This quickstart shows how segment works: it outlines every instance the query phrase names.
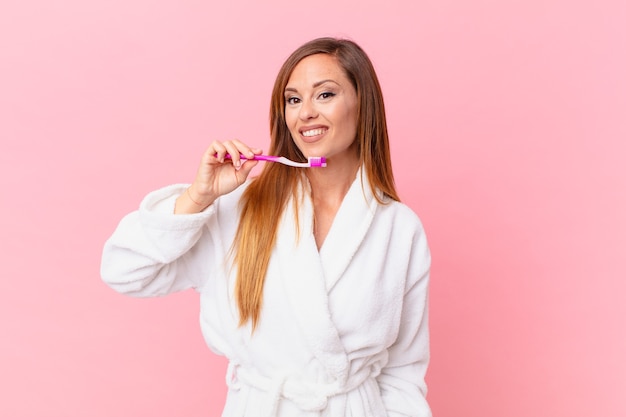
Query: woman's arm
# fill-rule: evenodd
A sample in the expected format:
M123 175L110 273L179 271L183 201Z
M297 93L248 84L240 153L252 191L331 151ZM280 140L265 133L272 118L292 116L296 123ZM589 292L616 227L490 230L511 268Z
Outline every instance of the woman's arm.
M223 141L213 141L203 154L193 184L172 186L149 194L141 204L139 210L126 216L105 245L102 259L101 274L104 281L119 292L140 296L162 295L192 287L199 288L209 274L209 261L222 262L225 255L210 237L219 235L219 224L216 220L209 226L210 219L215 217L215 203L218 198L235 190L243 184L257 162L251 159L241 161L239 155L243 154L250 158L261 152L237 140ZM224 210L232 214L236 209ZM226 158L227 152L231 158Z
M173 185L151 193L142 201L138 210L129 214L122 219L115 231L105 244L102 257L101 276L106 283L118 292L138 296L155 296L200 286L208 274L206 258L214 251L211 247L211 240L206 229L207 224L215 213L213 205L199 214L177 215L173 213L176 199L186 191L187 185ZM199 256L203 252L205 257Z

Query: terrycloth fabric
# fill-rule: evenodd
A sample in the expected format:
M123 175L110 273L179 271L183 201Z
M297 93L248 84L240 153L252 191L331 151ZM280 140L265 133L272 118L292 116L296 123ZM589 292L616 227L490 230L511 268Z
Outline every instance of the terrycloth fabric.
M235 272L228 259L239 216L238 202L245 186L219 199L202 213L190 215L172 215L175 200L187 185L174 185L148 194L137 211L125 217L105 246L101 270L104 281L117 291L138 296L156 296L194 287L200 294L202 331L207 343L213 351L231 360L226 380L229 390L223 417L314 417L367 417L432 416L427 402L424 378L429 358L427 303L430 256L422 225L416 215L402 203L379 204L371 193L367 177L358 175L345 198L319 252L313 234L313 209L308 190L303 185L298 229L295 225L293 200L285 210L265 281L262 315L256 331L252 335L249 326L238 327L237 307L233 297Z

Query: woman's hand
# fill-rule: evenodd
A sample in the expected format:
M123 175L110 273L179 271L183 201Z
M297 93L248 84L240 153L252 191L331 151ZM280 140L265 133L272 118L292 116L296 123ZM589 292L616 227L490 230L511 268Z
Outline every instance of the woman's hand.
M213 203L219 196L229 193L245 182L251 171L258 162L251 159L257 154L262 153L260 149L252 148L237 140L223 141L214 141L203 154L194 182L176 201L175 213L179 214L200 212ZM240 153L250 159L240 160ZM230 157L226 158L227 153Z

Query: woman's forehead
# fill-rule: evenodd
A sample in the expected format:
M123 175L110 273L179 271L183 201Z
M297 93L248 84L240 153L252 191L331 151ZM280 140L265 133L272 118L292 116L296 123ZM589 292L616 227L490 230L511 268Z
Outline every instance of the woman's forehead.
M325 82L333 82L342 84L348 80L344 70L337 59L337 58L329 54L316 54L304 58L295 66L287 82L286 88L302 87L315 87Z

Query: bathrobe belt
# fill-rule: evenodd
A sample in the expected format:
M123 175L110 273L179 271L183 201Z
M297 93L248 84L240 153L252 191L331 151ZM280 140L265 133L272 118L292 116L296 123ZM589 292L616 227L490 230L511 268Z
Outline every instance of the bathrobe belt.
M365 367L349 377L345 384L341 384L338 380L328 383L324 383L305 381L288 374L278 374L271 377L263 376L255 368L248 368L231 361L228 366L226 381L229 388L237 390L246 385L268 393L267 417L275 416L282 397L294 402L302 411L321 411L325 409L329 398L338 395L346 394L364 384L367 380L376 384L374 379L380 372L380 367L376 366Z

